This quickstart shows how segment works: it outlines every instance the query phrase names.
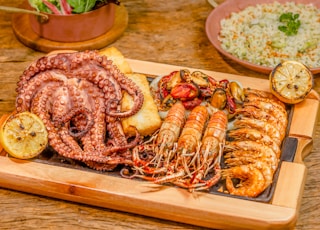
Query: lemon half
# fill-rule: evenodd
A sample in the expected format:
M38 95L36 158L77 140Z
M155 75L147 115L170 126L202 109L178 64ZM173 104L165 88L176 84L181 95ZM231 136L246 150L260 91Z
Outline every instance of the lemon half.
M21 113L17 113L10 116L7 119L1 126L0 135L0 142L5 151L12 156L16 158L23 159L29 159L35 157L41 153L46 147L48 143L48 134L45 126L41 119L36 115L30 112L23 112Z
M295 104L300 102L305 99L305 98L311 90L313 86L313 75L309 68L303 64L299 62L295 61L285 61L282 63L277 65L270 74L269 78L270 84L270 89L273 94L280 100L286 103L291 104Z

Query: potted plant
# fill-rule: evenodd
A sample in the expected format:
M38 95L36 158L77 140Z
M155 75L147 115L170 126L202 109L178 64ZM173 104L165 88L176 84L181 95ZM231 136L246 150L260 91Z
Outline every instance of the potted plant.
M36 33L41 37L51 40L61 42L79 42L95 38L105 33L111 29L114 23L115 13L115 5L119 5L121 3L116 0L28 0L28 8L42 13L48 16L46 21L40 16L30 15L30 23L33 30Z

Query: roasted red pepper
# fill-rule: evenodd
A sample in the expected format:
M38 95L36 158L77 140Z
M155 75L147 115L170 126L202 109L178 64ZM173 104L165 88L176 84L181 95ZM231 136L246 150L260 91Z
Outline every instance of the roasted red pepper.
M167 75L162 77L160 81L165 82L166 82L166 83L170 81L170 79L179 71L175 71L171 72L171 73Z
M166 83L163 82L159 83L159 87L158 91L159 89L160 98L163 99L167 97L170 93L165 86L165 84Z
M170 94L171 94L173 98L183 100L189 100L195 98L199 96L199 90L197 86L191 83L179 83L171 90Z
M216 86L217 82L213 77L208 76L208 80L210 84L214 86L215 84Z
M235 113L236 108L237 106L234 99L233 100L232 96L227 93L226 95L227 97L227 105L229 113L231 114Z
M220 87L224 87L222 88L226 89L229 83L230 82L226 79L222 79L224 80L220 80L219 83Z
M167 97L169 95L172 88L181 81L179 74L180 74L179 71L174 71L169 74L165 76L162 77L158 84L159 93L161 98L163 99Z
M203 99L197 98L192 99L194 100L182 101L183 106L184 104L185 109L190 110L191 110L197 106L201 104L202 100Z

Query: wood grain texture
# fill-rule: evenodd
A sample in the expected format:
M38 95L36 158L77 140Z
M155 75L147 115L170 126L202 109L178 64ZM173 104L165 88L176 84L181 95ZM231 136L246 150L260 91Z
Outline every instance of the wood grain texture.
M221 56L214 48L207 39L204 28L206 18L213 8L206 0L196 0L187 2L182 0L170 1L160 0L156 1L150 0L141 1L137 0L121 0L128 11L129 17L128 27L122 36L111 45L116 47L128 58L190 67L253 77L266 80L268 76L249 70ZM0 210L1 216L0 223L1 229L87 229L206 229L204 228L132 214L70 202L63 201L0 188ZM11 112L14 108L16 82L24 69L33 60L43 55L43 53L32 50L19 42L12 31L11 14L0 11L0 115ZM319 228L320 222L320 193L320 179L319 175L320 167L320 122L317 122L314 132L313 151L303 160L307 169L306 182L301 203L299 215L295 230ZM24 0L16 0L8 1L0 0L0 5L13 6L19 6ZM314 90L320 92L320 77L316 74Z
M294 225L297 217L295 208L291 208L297 198L296 196L298 192L286 197L287 204L281 203L281 205L271 205L258 202L253 202L241 199L232 199L228 197L202 193L191 193L183 189L178 189L173 187L153 185L148 182L144 182L115 177L86 171L81 171L67 168L54 166L38 163L1 157L0 162L2 166L0 170L0 184L4 186L15 190L22 189L27 192L73 201L81 203L151 216L155 217L159 216L163 219L167 219L197 225L210 227L215 226L219 228L256 229L267 229L271 226L275 229L288 229ZM298 172L295 174L304 177L293 163L287 166L287 173ZM297 191L298 184L286 183L293 191ZM216 218L209 218L214 215Z

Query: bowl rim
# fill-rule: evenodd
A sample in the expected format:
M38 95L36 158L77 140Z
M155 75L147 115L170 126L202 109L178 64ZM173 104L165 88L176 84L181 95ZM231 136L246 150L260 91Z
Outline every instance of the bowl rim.
M262 73L266 74L270 74L274 67L269 67L263 66L246 61L239 58L224 50L221 46L221 44L218 38L221 29L220 22L222 19L227 17L233 12L238 12L249 6L253 6L258 4L278 2L282 4L286 2L292 2L289 0L248 0L244 1L240 0L226 0L221 4L211 11L206 20L205 29L207 36L209 40L216 49L223 55L228 58L249 69ZM295 0L294 3L310 4L310 3L314 5L318 8L320 8L320 1L314 0ZM315 67L313 68L309 68L313 74L320 73L320 67Z

